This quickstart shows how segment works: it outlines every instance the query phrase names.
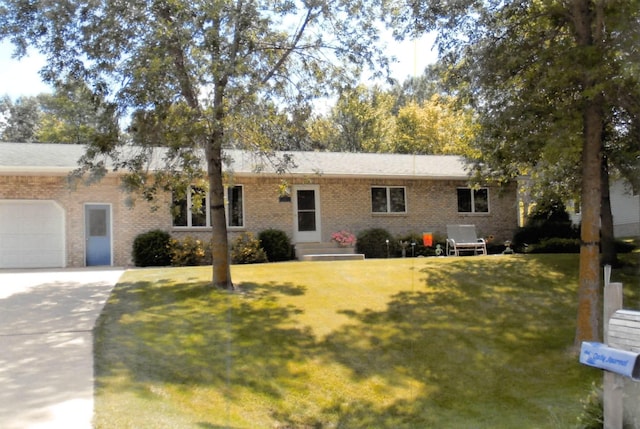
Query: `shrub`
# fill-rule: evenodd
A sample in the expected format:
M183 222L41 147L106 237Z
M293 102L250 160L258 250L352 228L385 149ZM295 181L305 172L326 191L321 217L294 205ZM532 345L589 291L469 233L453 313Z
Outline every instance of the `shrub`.
M254 237L254 235L250 233L243 233L234 240L231 247L231 258L233 263L240 264L246 264L268 262L266 251L260 246L260 240Z
M534 245L542 242L543 240L551 238L574 239L579 238L579 231L577 227L573 225L563 203L554 201L546 202L540 203L535 211L530 216L526 225L518 230L514 236L512 247L518 251L524 251L525 245Z
M168 266L171 262L171 256L169 247L169 243L171 238L170 234L165 231L159 230L152 230L145 233L140 234L134 239L133 246L133 254L134 264L139 267L156 266Z
M171 239L169 245L171 256L171 264L174 266L195 266L211 264L212 262L210 249L205 242L190 236L186 236L183 240Z
M273 262L291 260L291 243L289 238L285 232L277 229L268 229L261 232L258 237L262 247L266 253L268 261Z
M373 228L361 232L357 237L356 248L358 253L364 254L366 258L384 258L395 255L397 244L392 235L384 229L380 228Z
M530 253L580 253L580 239L560 238L548 238L528 247L527 251Z
M619 253L629 253L633 252L636 248L637 247L634 241L632 240L615 240L615 244L616 250Z

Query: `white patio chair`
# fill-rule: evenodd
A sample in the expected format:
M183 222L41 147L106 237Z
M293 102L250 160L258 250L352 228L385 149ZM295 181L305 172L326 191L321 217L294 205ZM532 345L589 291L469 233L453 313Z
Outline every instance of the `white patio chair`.
M447 225L446 254L447 256L452 255L459 256L461 251L474 251L474 255L482 254L487 255L486 241L482 238L478 238L475 229L475 225Z

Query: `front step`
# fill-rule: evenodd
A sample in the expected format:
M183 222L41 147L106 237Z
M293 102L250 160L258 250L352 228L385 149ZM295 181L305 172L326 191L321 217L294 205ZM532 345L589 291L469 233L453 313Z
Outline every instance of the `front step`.
M297 243L295 246L295 254L297 259L306 261L313 260L343 260L364 259L364 255L360 254L355 254L355 249L352 247L340 247L336 242L315 242L311 243Z
M309 254L301 256L300 260L305 261L332 261L355 260L364 260L365 258L364 254Z

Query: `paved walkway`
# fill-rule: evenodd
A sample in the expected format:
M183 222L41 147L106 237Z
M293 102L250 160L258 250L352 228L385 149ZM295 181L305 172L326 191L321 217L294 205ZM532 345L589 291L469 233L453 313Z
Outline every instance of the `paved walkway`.
M64 270L0 271L0 428L7 429L86 429L91 428L93 409L93 379L92 328L111 290L123 271L119 269L83 269L79 270Z

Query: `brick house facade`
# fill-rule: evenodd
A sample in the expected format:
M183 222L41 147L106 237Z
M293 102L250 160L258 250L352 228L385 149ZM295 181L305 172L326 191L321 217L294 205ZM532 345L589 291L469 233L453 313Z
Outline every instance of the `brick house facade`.
M475 192L469 189L462 161L455 157L370 154L292 153L298 166L283 176L264 168L256 168L256 164L246 153L231 151L234 161L232 174L234 187L240 189L241 224L229 227L230 239L242 232L248 231L256 234L269 227L285 231L294 243L301 241L329 241L333 232L345 229L355 233L374 227L384 228L396 236L427 231L444 236L446 224L474 224L480 236L494 236L497 241L510 240L517 226L517 205L515 184L505 189L483 188L483 208L477 212L460 209L460 197ZM89 208L105 208L110 236L110 257L106 265L127 266L132 264L131 252L133 240L138 234L154 229L163 229L179 239L189 235L206 239L210 230L207 226L177 226L171 212L172 195L160 195L154 206L138 198L133 206L128 203L129 197L120 187L119 177L112 173L97 183L69 188L67 174L74 168L83 148L71 145L55 145L0 143L0 268L47 266L80 267L88 265ZM313 210L315 218L313 235L299 231L298 221L304 208L300 199L305 195L317 198ZM60 213L61 221L49 231L39 231L38 211L51 209L55 216ZM54 250L60 254L52 259L44 258L39 266L35 256L43 247L50 232ZM383 211L371 207L374 195L385 197L390 208L392 195L398 207ZM289 186L292 198L283 202L279 197L279 187L284 179ZM14 259L17 246L21 246L22 257ZM31 248L24 242L39 243Z

